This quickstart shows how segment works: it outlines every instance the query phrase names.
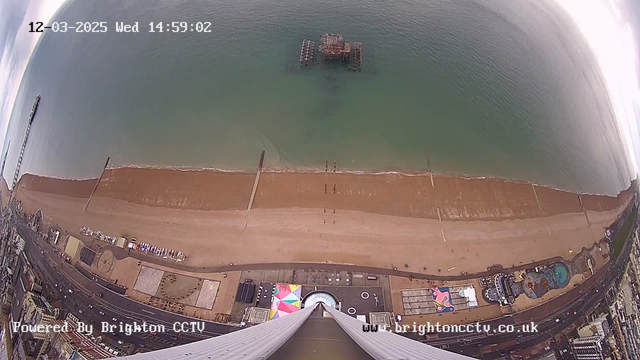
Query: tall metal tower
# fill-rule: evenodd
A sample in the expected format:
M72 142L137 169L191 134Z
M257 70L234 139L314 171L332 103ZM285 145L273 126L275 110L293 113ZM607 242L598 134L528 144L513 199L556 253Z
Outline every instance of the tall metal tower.
M40 99L40 94L35 99L29 118L29 122L27 127L25 136L19 155L12 183L11 189L13 190L19 178L21 164L26 146L28 139L31 127Z
M4 171L8 154L8 152L10 148L10 142L9 140L8 146L3 159L2 165L0 171L0 177L3 176Z

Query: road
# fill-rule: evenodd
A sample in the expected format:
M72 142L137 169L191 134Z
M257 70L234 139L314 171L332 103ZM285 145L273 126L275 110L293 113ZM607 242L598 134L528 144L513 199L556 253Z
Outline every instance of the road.
M150 350L155 350L188 343L227 333L239 329L239 327L205 321L169 312L146 305L114 292L89 279L81 274L59 256L55 248L47 242L43 240L33 231L24 224L16 223L16 228L26 243L25 252L41 279L53 289L68 310L82 321L94 325L94 336L100 335L100 322L107 322L111 324L130 323L164 325L168 332L163 334L159 332L155 335L135 333L128 336L122 333L106 334L110 338ZM205 330L201 333L174 333L172 329L175 322L204 322ZM103 294L99 298L97 294Z

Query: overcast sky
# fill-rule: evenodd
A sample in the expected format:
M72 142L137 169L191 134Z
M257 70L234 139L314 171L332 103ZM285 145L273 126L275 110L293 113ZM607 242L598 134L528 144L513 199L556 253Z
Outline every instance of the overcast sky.
M41 33L28 33L28 23L39 21L47 23L65 0L0 0L0 43L2 47L2 52L0 60L0 144L4 144L9 120L21 80L30 57Z
M640 95L639 82L640 66L638 59L640 24L640 5L637 0L556 0L560 5L566 9L576 22L594 51L604 77L613 107L622 135L627 143L631 163L637 173L640 162L640 133L638 129L640 122Z
M570 13L584 34L595 53L605 78L619 126L626 141L631 159L636 171L640 160L640 96L639 83L640 65L637 61L640 41L640 1L634 0L555 0ZM4 144L9 121L22 76L41 33L28 33L28 23L37 21L48 22L58 9L66 0L0 0L0 44L2 44L2 54L0 60L0 144ZM87 1L104 1L102 0L83 0Z

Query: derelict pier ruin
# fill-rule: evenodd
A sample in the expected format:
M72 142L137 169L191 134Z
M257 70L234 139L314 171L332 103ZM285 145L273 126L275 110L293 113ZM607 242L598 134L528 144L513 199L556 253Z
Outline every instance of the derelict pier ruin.
M300 62L302 66L313 65L315 60L321 58L325 61L340 60L349 64L349 71L357 71L361 70L362 62L362 43L358 42L350 43L346 41L344 36L339 34L328 34L321 35L318 47L316 48L315 42L308 40L303 40L300 55Z

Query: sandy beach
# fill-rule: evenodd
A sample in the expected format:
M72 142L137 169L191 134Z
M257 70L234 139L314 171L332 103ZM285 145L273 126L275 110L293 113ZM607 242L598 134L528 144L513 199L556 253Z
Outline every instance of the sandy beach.
M602 239L604 227L610 225L631 199L632 191L627 189L617 197L580 195L521 182L509 182L493 179L470 179L433 175L408 176L397 174L310 173L262 173L252 210L246 211L256 174L209 171L184 171L163 169L121 168L106 170L87 211L82 212L96 180L72 181L24 175L19 185L18 197L28 212L43 208L46 220L75 233L82 225L111 234L127 234L154 245L185 251L189 256L187 266L207 266L277 262L328 262L401 269L416 272L442 275L484 271L489 265L500 264L507 267L559 256L566 258Z

